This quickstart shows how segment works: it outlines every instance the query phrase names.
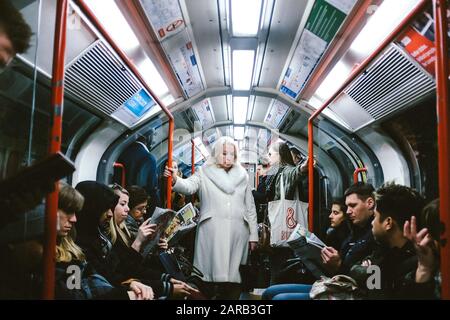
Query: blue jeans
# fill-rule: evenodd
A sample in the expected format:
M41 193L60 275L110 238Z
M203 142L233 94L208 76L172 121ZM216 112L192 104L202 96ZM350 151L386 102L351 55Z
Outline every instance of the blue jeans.
M262 295L262 300L310 300L309 292L311 291L312 285L298 284L281 284L279 285L275 285L271 286L264 291Z

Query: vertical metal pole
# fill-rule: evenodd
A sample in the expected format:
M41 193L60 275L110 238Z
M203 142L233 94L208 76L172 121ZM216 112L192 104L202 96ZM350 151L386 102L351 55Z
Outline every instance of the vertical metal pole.
M437 100L437 119L438 141L438 157L440 208L440 220L445 224L444 233L441 237L446 240L441 247L441 255L442 299L450 299L450 242L450 206L450 151L449 147L450 139L449 110L449 102L448 98L449 94L448 78L449 72L448 64L447 23L447 5L445 0L434 0L433 3L435 26L435 36L436 58L435 67L437 90L436 94Z
M314 152L313 137L313 121L329 105L362 71L366 69L371 62L393 41L399 36L406 26L410 24L414 20L418 13L421 13L429 2L429 0L421 0L402 21L383 41L364 61L355 68L344 82L328 100L317 110L312 114L308 120L308 156L310 160L308 164L308 185L309 195L308 199L309 203L308 213L309 227L312 232L313 228L313 224L314 206L313 202L314 198L314 186L313 161L314 157L313 150Z
M191 150L191 174L193 175L195 172L195 145L194 140L191 140L192 147Z
M121 170L121 186L124 188L126 188L126 174L125 167L122 163L116 162L114 162L113 167L120 168Z
M59 152L61 147L62 123L62 117L64 97L64 75L66 40L66 25L68 0L59 0L57 3L53 57L52 78L52 89L51 102L53 114L52 117L52 125L50 135L50 140L49 153L52 154ZM44 253L43 262L43 274L44 278L43 291L43 299L54 299L55 269L56 240L57 224L58 194L58 183L55 183L55 190L46 197L45 235Z
M75 0L75 2L90 20L127 66L141 82L145 88L167 116L169 120L168 141L168 164L172 165L172 156L174 124L174 118L172 114L149 86L134 64L112 38L83 0ZM172 179L170 176L167 180L167 189L166 191L167 207L171 208Z

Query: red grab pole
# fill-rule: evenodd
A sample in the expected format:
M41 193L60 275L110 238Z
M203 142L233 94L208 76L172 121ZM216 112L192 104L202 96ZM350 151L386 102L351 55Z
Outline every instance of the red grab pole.
M353 178L355 184L356 183L358 182L358 174L363 172L367 172L367 168L363 167L364 168L356 168L353 174Z
M450 253L448 240L450 239L450 201L449 197L450 193L450 151L449 144L450 140L449 107L449 91L448 81L449 69L448 65L447 20L447 5L445 0L434 0L433 5L435 25L435 41L436 55L435 68L437 92L436 91L437 103L437 119L438 141L438 168L440 204L440 220L445 224L444 232L441 236L443 243L440 250L440 257L442 282L441 295L442 299L450 300Z
M124 189L126 186L125 187L126 182L126 176L125 167L122 163L116 162L114 162L113 167L116 167L121 169L121 185Z
M50 132L50 137L49 154L53 154L59 152L61 147L62 125L62 117L64 97L64 87L63 85L64 77L66 39L66 25L68 0L59 0L57 3L53 56L52 77L52 89L51 102L53 115L52 116L52 126ZM42 298L48 300L54 299L56 241L58 200L58 191L59 193L58 183L55 183L55 188L53 192L47 195L46 199L45 220L45 237L43 257L43 277L44 281Z
M76 3L97 29L108 42L115 51L120 57L127 66L141 82L145 88L150 94L156 103L160 106L163 111L167 116L169 121L168 140L168 158L167 163L172 165L173 155L172 157L173 142L174 122L174 118L171 112L167 108L164 104L154 93L152 89L148 85L134 64L120 48L111 37L103 26L83 0L75 0ZM172 177L167 178L167 188L166 192L167 206L170 210L171 206L172 182Z
M353 71L347 79L331 97L317 110L312 114L308 120L308 155L310 160L314 159L313 130L313 121L342 91L345 88L367 67L374 59L380 53L393 41L399 36L405 27L411 23L418 13L422 12L425 6L428 2L428 0L421 0L416 6L403 20L384 40L373 53L369 56L356 68ZM308 209L308 222L310 231L313 231L314 195L314 172L313 174L314 166L313 161L308 161L308 185L309 195L308 200L309 204Z

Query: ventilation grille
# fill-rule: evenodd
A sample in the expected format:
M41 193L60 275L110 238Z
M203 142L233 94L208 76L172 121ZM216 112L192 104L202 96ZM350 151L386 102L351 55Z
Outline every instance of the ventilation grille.
M434 80L418 65L414 62L397 46L392 44L381 57L344 91L376 120L378 120L393 112L409 105L434 90L435 86Z
M86 102L93 107L107 115L111 115L127 100L142 88L141 84L135 77L101 40L98 40L79 58L66 69L65 87L68 91Z

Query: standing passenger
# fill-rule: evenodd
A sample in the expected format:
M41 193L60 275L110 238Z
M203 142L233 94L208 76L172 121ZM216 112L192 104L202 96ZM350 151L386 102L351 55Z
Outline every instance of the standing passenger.
M256 212L249 182L248 174L239 162L239 150L233 139L229 137L220 137L213 147L212 154L206 165L202 166L195 174L187 179L182 179L176 175L176 170L167 168L164 173L165 177L173 176L174 191L190 195L198 191L201 203L201 213L196 236L194 256L194 265L201 270L204 275L204 280L217 288L218 298L225 299L238 299L240 294L240 285L242 281L239 271L239 266L246 263L249 248L254 251L258 240Z

